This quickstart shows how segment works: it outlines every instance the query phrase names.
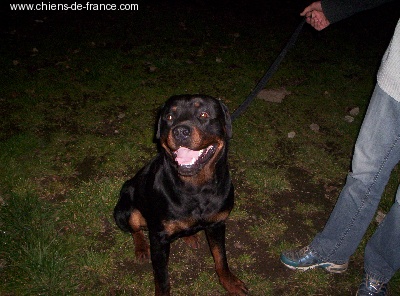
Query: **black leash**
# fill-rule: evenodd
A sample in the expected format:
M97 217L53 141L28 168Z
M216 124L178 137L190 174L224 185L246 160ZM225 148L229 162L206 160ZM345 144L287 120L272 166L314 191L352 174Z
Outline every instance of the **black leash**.
M279 65L287 53L290 47L294 45L300 33L305 22L305 18L298 26L288 42L277 58L271 66L266 73L261 79L253 90L246 99L234 112L231 116L231 119L234 120L242 114L248 107L257 95L264 87L268 81L277 70Z

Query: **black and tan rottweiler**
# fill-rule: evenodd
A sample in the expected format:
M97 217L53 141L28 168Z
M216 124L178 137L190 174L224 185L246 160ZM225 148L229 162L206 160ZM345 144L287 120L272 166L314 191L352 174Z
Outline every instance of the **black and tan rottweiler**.
M247 287L229 270L225 248L225 222L234 205L234 191L227 164L228 142L232 133L231 120L225 105L213 97L201 95L180 95L171 97L161 110L156 138L160 141L160 153L131 179L125 182L120 193L120 198L114 210L114 217L117 225L123 230L131 233L134 241L136 258L141 261L151 258L155 282L155 295L170 295L170 283L167 268L171 242L182 237L192 247L197 248L199 243L196 233L201 230L205 231L220 282L230 295L247 295ZM150 246L146 242L143 230L148 230Z

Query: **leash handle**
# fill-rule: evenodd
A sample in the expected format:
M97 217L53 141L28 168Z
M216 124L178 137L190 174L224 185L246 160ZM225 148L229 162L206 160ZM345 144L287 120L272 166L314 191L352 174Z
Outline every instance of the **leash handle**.
M305 17L298 26L294 32L284 48L274 62L270 67L263 77L261 78L256 86L246 99L234 112L231 116L231 120L233 121L243 113L261 90L263 89L268 81L278 69L279 65L284 58L288 51L295 43L302 29L305 22Z

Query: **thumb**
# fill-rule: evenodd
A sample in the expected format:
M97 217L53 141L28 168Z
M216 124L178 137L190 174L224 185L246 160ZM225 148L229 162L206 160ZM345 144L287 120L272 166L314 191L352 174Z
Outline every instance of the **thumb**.
M306 7L300 14L300 16L305 16L305 15L313 10L310 6Z
M312 3L303 10L304 11L300 13L300 16L304 16L308 13L314 11L312 10L322 11L321 2L319 1Z

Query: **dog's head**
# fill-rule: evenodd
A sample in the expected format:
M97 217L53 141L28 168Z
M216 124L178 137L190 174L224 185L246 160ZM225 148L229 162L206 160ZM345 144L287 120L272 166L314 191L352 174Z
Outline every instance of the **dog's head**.
M161 111L158 124L157 137L160 141L162 147L177 169L180 176L195 176L204 170L213 171L216 164L221 157L226 157L227 143L232 134L231 120L226 106L220 101L210 96L200 95L180 95L172 97L166 102Z

